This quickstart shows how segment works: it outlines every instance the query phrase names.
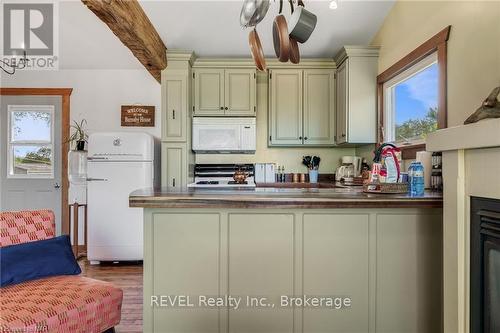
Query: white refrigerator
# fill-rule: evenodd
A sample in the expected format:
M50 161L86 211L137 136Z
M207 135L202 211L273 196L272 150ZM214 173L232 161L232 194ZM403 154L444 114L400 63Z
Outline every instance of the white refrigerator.
M141 208L129 208L129 195L133 190L154 186L154 139L150 134L134 132L110 132L90 134L88 142L88 170L87 193L88 199L87 256L91 264L97 264L101 261L134 261L143 259L143 212Z

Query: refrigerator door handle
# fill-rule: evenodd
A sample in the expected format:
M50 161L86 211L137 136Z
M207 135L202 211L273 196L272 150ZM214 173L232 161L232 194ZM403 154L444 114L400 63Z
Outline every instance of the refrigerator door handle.
M88 183L90 181L108 181L108 179L102 178L87 178Z

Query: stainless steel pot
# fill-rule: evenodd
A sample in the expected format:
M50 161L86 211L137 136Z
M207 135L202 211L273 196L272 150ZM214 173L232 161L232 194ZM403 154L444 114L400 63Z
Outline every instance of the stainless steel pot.
M299 6L295 9L288 23L288 27L289 35L299 43L304 43L308 40L315 28L317 21L316 15L310 12L305 9L303 3L299 0L298 2Z
M270 4L270 0L244 0L240 15L240 23L242 27L250 27L254 26L263 20L269 8Z

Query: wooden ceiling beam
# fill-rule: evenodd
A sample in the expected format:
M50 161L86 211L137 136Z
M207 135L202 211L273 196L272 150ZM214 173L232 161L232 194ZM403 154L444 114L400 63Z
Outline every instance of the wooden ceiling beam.
M161 70L165 69L167 65L166 47L154 27L137 0L81 0L85 5L109 27L112 31L145 67L157 81L161 83Z

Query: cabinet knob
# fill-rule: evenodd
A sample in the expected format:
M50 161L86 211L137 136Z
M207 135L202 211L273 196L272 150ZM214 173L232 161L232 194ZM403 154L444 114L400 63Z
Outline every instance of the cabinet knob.
M175 119L175 110L172 110L172 119L176 120Z
M225 110L228 110L228 107L225 107Z
M346 136L346 134L342 134L342 137L345 138Z
M299 136L299 140L302 140L302 136Z
M308 137L304 137L304 140L308 140Z
M224 110L224 106L223 108L221 105L220 110Z

